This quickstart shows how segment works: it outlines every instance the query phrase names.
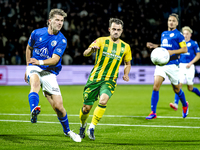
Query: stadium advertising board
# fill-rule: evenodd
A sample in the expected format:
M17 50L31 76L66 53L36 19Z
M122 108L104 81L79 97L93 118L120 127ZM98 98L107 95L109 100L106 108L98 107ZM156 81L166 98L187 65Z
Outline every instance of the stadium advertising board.
M92 70L93 66L83 65L72 65L70 66L63 66L62 70L58 76L57 77L57 78L59 85L83 85L86 83L91 70ZM131 70L129 74L130 81L126 82L122 79L124 70L123 72L124 67L120 65L118 77L117 84L153 84L154 80L154 72L155 66L132 66ZM0 85L29 85L24 81L25 69L26 71L26 66L22 66L10 65L8 66L0 66ZM168 78L167 77L163 84L170 84L170 82ZM194 81L195 83L199 83L199 79L195 78ZM200 70L200 66L196 66L198 71Z

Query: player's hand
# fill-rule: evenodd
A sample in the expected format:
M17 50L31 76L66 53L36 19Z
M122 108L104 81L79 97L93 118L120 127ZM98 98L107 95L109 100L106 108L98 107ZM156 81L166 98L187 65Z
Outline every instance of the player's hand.
M97 51L99 49L101 49L97 46L92 46L91 49L92 54L93 53Z
M154 48L154 44L150 42L147 42L146 46L149 48Z
M28 82L28 78L27 80L26 71L25 74L24 79L27 84Z
M128 75L124 75L123 78L123 80L128 82L129 80L129 76Z
M175 53L171 50L166 50L169 52L170 56L174 54Z
M192 66L191 65L189 62L186 66L187 70L188 69Z
M34 58L30 58L29 62L27 63L31 64L30 63L34 65L39 65L39 61L38 60Z

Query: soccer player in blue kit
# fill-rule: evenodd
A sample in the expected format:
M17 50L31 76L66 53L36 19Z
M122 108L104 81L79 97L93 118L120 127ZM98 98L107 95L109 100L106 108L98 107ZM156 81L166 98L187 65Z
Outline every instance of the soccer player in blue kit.
M37 29L32 32L27 45L26 50L26 58L27 64L25 76L25 81L29 83L31 87L30 92L28 96L30 106L31 116L31 122L36 124L37 120L37 116L40 112L40 106L38 106L39 102L39 94L40 88L42 88L43 93L49 102L56 113L59 120L63 128L64 134L70 137L73 141L77 142L81 142L81 139L79 135L70 130L69 125L67 114L65 109L63 106L63 102L59 86L57 82L56 75L58 75L62 68L61 64L62 56L66 48L67 44L67 40L64 36L60 31L63 25L64 19L67 15L63 10L59 9L52 9L49 14L49 18L47 23L48 27L41 28Z
M180 87L179 83L179 79L178 76L179 70L178 66L179 62L178 58L179 54L187 52L187 48L186 43L184 37L176 28L177 28L179 19L177 14L173 13L169 15L168 22L168 31L164 31L161 35L161 45L159 44L154 44L150 42L147 42L147 47L150 48L156 48L160 46L167 49L170 55L170 60L166 65L162 66L156 66L156 68L154 74L154 82L152 94L151 99L151 113L145 118L148 120L157 118L156 110L158 101L159 99L159 89L167 75L172 85L174 91L179 97L182 103L183 109L182 115L184 119L188 115L189 105L186 101L184 93Z
M195 87L193 87L193 81L195 74L195 68L194 63L198 61L200 58L200 50L198 45L196 41L194 41L191 39L192 33L193 32L191 28L187 26L186 26L182 28L182 32L184 37L185 37L186 44L188 49L188 52L180 55L180 62L179 67L180 71L179 74L179 78L181 89L184 82L186 78L187 86L188 90L192 92L193 92L200 97L200 91ZM178 108L179 98L177 94L175 94L175 97L174 104L172 103L170 103L170 107L174 109L176 111Z

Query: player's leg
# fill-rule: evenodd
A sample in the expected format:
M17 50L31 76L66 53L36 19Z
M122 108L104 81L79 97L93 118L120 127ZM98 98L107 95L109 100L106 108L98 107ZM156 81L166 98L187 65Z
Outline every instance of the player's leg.
M200 96L200 92L198 88L194 87L193 86L194 82L193 81L195 74L195 69L194 65L190 65L192 66L188 69L186 80L187 78L187 86L188 90L194 93L198 96Z
M181 90L179 85L173 85L174 92L179 96L179 98L181 101L183 108L182 106L183 110L183 113L182 114L183 118L187 117L189 110L189 103L187 102L186 101L185 95L182 89Z
M81 123L80 130L79 134L81 138L84 138L85 136L85 131L87 124L87 122L86 121L89 116L89 113L94 103L98 98L99 90L100 86L98 85L101 83L95 83L95 84L91 82L88 82L85 87L84 89L83 96L83 106L80 110L79 116L80 120L80 125Z
M151 119L155 119L157 116L156 114L157 104L159 100L159 93L160 85L161 87L163 80L164 82L164 78L162 76L156 75L154 77L154 82L152 94L151 99L151 114L150 112L149 116L146 117L147 120Z
M99 122L103 116L106 110L106 106L108 101L113 94L115 89L116 85L114 82L108 81L106 82L102 82L100 90L100 98L99 103L96 107L93 114L92 121L87 131L87 133L89 137L91 140L95 140L94 131L95 127Z
M177 75L178 75L179 80L180 84L179 85L182 90L182 82L183 84L186 78L186 73L188 72L186 68L186 64L182 63L179 64L179 69L177 70L179 70ZM170 103L170 107L174 109L176 111L178 108L178 104L180 99L178 95L175 93L174 103Z
M178 94L175 93L174 103L170 103L170 107L174 109L176 112L178 108L178 104L180 99L178 95ZM182 83L179 83L180 88L182 89Z
M198 96L200 97L200 92L198 88L194 87L192 86L194 85L188 85L187 88L188 86L188 90L194 93Z
M166 71L167 65L163 66L156 66L156 68L154 74L154 82L152 94L151 99L151 114L150 112L149 116L146 117L147 120L151 119L155 119L157 116L156 114L157 104L159 100L159 91L160 87L166 76Z
M67 113L63 105L63 101L60 90L59 86L57 82L56 75L52 74L47 74L49 75L44 75L42 78L43 85L42 88L43 91L45 96L49 102L56 113L57 115L57 117L61 124L62 125L64 134L70 137L73 141L77 142L81 142L81 139L79 135L74 133L74 132L70 130L68 118Z
M89 116L89 113L93 105L87 105L83 104L83 106L80 110L79 116L80 120L81 126L79 130L80 130L79 133L80 137L83 139L85 136L85 130L87 126L87 122L86 121Z
M30 107L31 117L31 121L32 123L36 123L37 121L37 116L40 112L40 106L38 106L39 102L39 96L38 94L40 90L40 75L37 73L42 70L39 67L35 66L27 66L27 70L26 75L27 73L28 83L30 84L31 88L30 92L28 96L29 103Z

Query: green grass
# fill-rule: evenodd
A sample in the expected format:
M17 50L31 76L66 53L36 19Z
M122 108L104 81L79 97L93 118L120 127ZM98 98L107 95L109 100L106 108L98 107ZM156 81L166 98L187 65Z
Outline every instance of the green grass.
M69 138L64 136L61 126L52 108L41 92L39 94L40 98L41 112L38 118L38 124L30 124L28 97L30 86L0 86L0 149L20 149L24 150L33 149L52 149L70 149L85 150L89 149L116 150L153 150L157 149L166 150L200 150L200 98L187 90L185 84L183 87L187 101L189 101L190 110L187 118L183 119L182 116L182 107L180 102L178 111L175 111L169 108L169 103L173 102L174 96L171 85L162 85L160 92L160 97L157 108L157 112L158 118L151 120L145 120L145 118L150 112L152 85L118 85L113 96L111 98L108 103L106 111L100 122L96 127L95 131L96 141L90 141L86 136L81 143L75 143ZM64 106L67 111L71 130L77 133L79 132L79 111L82 106L82 93L84 86L60 86L64 102ZM88 119L89 124L91 121L93 111L98 102L96 102ZM194 86L200 89L200 85L196 85ZM9 115L11 114L21 114L19 115Z

